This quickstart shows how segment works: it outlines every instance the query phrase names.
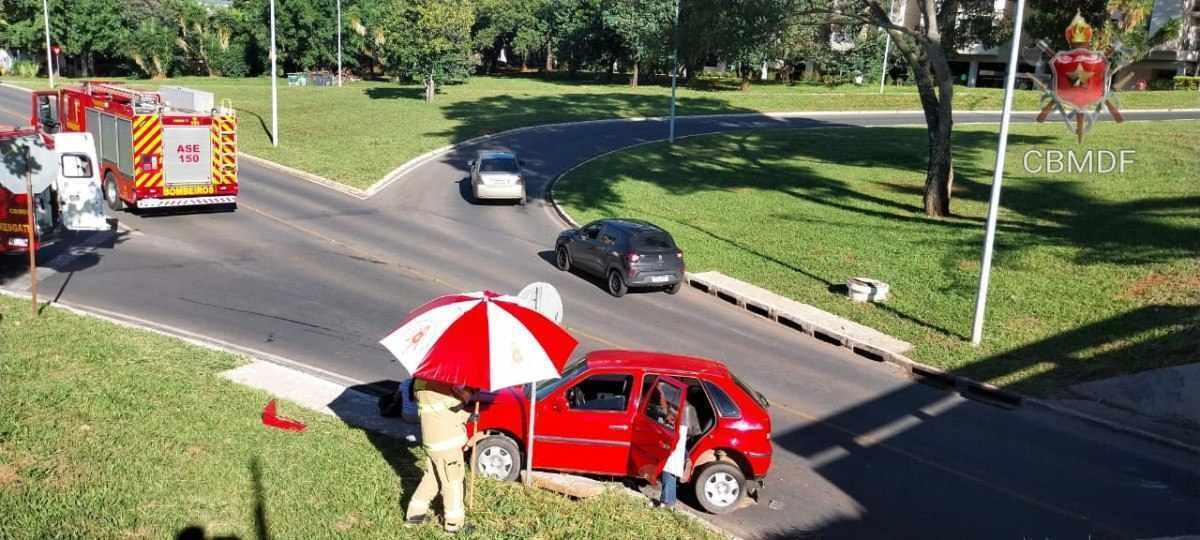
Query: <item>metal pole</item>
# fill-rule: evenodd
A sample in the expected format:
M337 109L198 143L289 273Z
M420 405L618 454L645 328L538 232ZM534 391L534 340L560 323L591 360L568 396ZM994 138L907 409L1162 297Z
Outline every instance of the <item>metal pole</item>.
M536 382L531 382L531 390L529 398L529 432L527 438L527 467L525 479L525 484L529 485L531 482L533 458L533 449L535 417L536 395L536 391L537 387Z
M279 142L278 129L277 94L277 63L276 50L275 27L275 0L270 0L270 34L271 84L271 100L272 122L271 136L273 146L277 147Z
M1008 64L1006 86L993 182L989 204L979 286L977 294L971 340L972 346L978 346L981 342L989 282L1003 174L1014 89L1022 29L1022 23L1025 0L1017 0L1014 31Z
M890 52L891 39L890 32L885 28L886 41L885 46L885 50L882 63L881 73L880 88L879 92L882 96L884 92L887 70L888 59ZM892 0L889 4L888 18L891 23L894 6L894 0Z
M45 37L46 46L47 68L50 88L54 88L55 84L54 79L54 69L52 57L49 20L48 15L48 0L43 0L44 15Z
M337 74L338 86L342 87L343 83L342 76L342 29L341 6L341 0L337 0L337 56Z
M33 197L33 188L31 172L32 166L30 159L30 149L27 144L24 148L24 157L26 172L26 204L28 235L27 246L29 258L29 271L31 287L31 317L37 317L38 313L37 271L36 248L36 240Z
M678 70L678 23L680 4L680 0L676 0L675 7L673 29L673 66L672 75L669 132L669 143L673 144L675 137L675 120L676 98L676 85Z

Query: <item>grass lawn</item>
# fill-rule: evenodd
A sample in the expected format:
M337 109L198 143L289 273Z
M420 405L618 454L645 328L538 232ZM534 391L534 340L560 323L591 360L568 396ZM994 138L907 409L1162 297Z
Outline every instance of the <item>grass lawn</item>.
M996 128L987 125L957 127L953 218L925 218L920 206L925 164L924 127L802 129L687 138L672 148L664 144L648 145L596 160L567 175L555 188L556 197L579 222L607 216L641 217L661 224L676 236L693 271L718 270L913 342L914 359L1034 395L1050 395L1073 383L1200 360L1200 184L1197 180L1197 158L1200 154L1200 121L1167 121L1151 123L1098 123L1080 146L1060 123L1012 126L983 347L972 348L969 341L985 218L995 156ZM1022 157L1030 150L1136 150L1135 163L1123 174L1034 174L1025 170ZM894 298L882 305L856 304L844 298L844 281L851 276L875 277L891 283Z
M270 85L268 79L228 79L189 77L161 82L212 91L220 99L229 98L240 112L241 150L364 189L407 160L432 149L477 136L523 126L586 119L668 115L669 84L645 84L634 90L625 85L570 81L562 77L547 81L530 76L511 77L474 77L464 84L446 86L433 105L424 103L420 86L380 82L358 82L341 88L289 87L282 81L279 87L280 147L270 145ZM758 84L743 92L728 83L705 82L704 89L680 88L678 99L678 115L748 112L855 110L919 110L915 87L892 87L881 97L873 86L827 88L822 86ZM1121 95L1123 108L1200 107L1200 94L1193 92L1129 92ZM1003 90L957 88L955 105L962 110L1000 110ZM1039 93L1022 90L1015 101L1018 109L1037 110ZM45 88L46 80L4 80L34 88ZM131 81L154 89L161 83Z
M267 396L216 377L217 372L236 366L241 360L170 339L47 308L38 320L30 320L27 302L0 296L0 499L0 539L81 538L173 538L190 526L203 528L208 537L274 538L438 538L444 536L434 524L410 531L403 529L399 500L408 501L400 486L416 486L415 452L402 444L352 428L337 419L282 403L280 413L308 422L309 431L299 434L263 427L258 418ZM653 510L628 497L612 494L584 503L514 484L478 481L477 508L468 512L477 538L709 538L713 535L681 515Z

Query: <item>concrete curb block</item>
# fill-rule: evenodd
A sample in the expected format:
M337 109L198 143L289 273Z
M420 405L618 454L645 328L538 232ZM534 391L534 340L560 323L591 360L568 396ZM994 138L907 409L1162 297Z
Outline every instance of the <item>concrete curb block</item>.
M1156 434L1152 432L1123 424L1069 408L1053 404L1043 400L1032 398L1026 398L1026 404L1035 407L1039 407L1050 412L1071 417L1078 420L1112 430L1125 433L1191 453L1200 455L1200 446L1194 445L1168 437Z

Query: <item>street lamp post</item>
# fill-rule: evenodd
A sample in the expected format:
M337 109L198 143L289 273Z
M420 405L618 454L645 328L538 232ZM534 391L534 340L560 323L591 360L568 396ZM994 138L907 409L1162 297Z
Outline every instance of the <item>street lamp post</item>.
M673 62L672 75L669 130L669 143L673 145L675 137L675 120L676 98L676 84L678 72L678 25L680 4L681 0L676 0L675 5L673 28Z
M275 0L270 0L270 48L271 70L271 92L272 98L271 102L272 120L271 138L273 146L277 147L279 142L277 114L277 61L275 31Z
M880 88L879 93L883 95L886 81L888 59L890 52L891 38L890 33L885 29L886 40L885 47L885 51L883 57L881 72ZM889 4L888 18L890 23L892 21L892 17L895 0L892 0Z
M54 80L54 69L51 49L50 30L48 12L48 0L43 0L45 36L47 61L47 68L49 80L49 84L52 89L55 85Z
M1017 0L1014 30L1007 69L1006 85L993 181L988 210L979 284L975 307L971 339L972 346L981 345L984 319L990 275L1003 174L1014 91L1014 86L1019 55L1025 0Z
M342 28L341 5L341 0L337 0L337 76L338 86L342 87L343 82L342 77Z

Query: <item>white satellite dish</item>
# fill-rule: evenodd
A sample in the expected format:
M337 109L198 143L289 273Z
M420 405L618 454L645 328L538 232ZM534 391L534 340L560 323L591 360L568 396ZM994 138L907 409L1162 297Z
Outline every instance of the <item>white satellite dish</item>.
M561 297L557 290L552 285L542 282L537 282L526 285L517 296L529 303L530 307L544 316L552 320L556 323L561 324L563 317L563 305Z

